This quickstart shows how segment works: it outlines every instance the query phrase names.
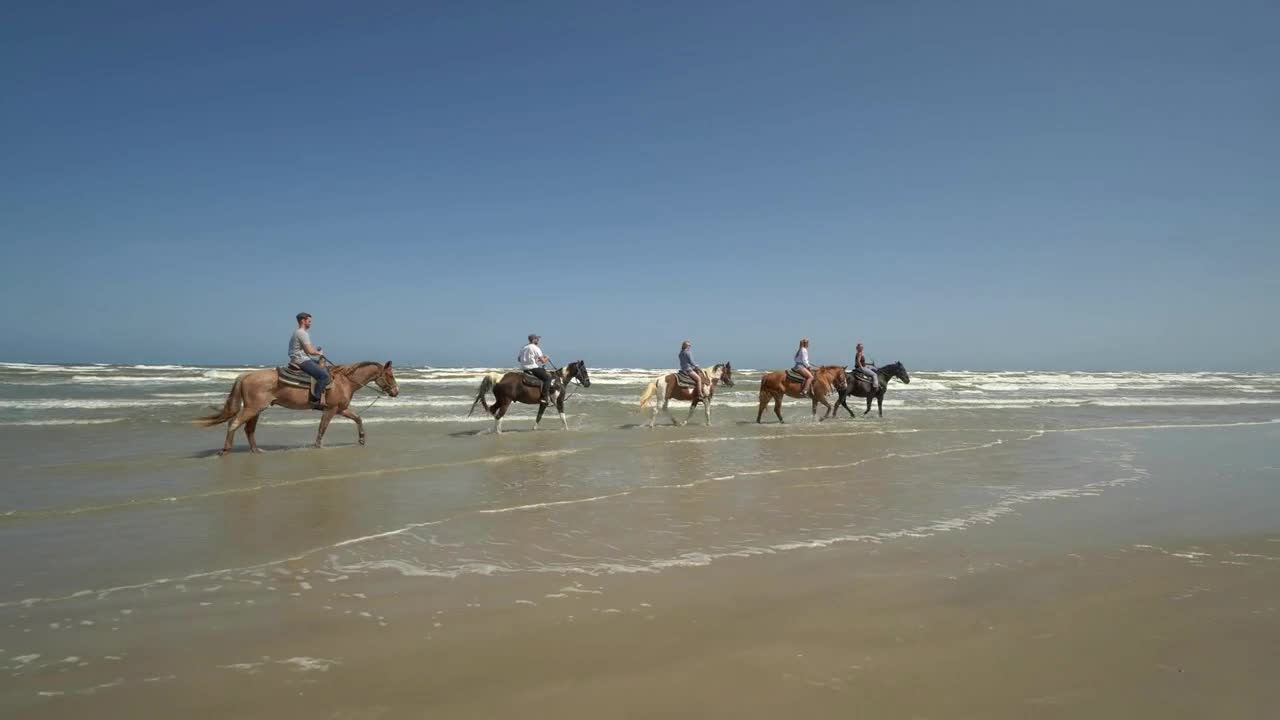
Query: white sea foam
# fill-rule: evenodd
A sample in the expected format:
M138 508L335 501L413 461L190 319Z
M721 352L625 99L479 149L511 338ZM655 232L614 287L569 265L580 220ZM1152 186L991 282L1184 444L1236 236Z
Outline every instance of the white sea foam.
M96 425L110 424L122 422L126 422L127 418L97 418L95 419L58 419L36 420L12 421L0 421L0 426L11 426L15 427L26 426L63 426Z

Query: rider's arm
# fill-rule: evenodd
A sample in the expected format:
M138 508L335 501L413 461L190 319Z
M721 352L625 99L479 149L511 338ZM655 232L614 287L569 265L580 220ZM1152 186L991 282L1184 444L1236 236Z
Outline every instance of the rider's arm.
M309 355L313 356L317 356L322 355L322 348L317 347L313 347L310 343L305 343L303 346L303 350Z

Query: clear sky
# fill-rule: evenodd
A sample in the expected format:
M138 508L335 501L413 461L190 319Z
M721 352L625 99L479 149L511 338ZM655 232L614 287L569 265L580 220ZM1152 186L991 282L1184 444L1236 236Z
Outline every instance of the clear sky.
M880 362L902 359L910 368L1280 369L1280 5L1275 2L1034 2L451 2L166 2L8 3L0 30L0 361L282 363L296 311L314 313L313 338L339 361L373 358L437 365L509 365L531 330L558 361L584 358L592 367L673 365L680 340L692 337L699 361L763 367L788 365L800 335L811 337L815 362L849 362L859 339Z

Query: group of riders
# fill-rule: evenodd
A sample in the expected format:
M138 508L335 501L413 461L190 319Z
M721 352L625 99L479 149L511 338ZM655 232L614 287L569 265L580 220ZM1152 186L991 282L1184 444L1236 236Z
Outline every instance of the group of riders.
M331 377L323 362L322 348L313 345L308 332L312 325L312 315L304 312L296 314L297 327L289 340L289 364L315 379L309 400L312 409L324 410L323 391L331 381ZM552 402L554 395L554 377L546 368L551 359L540 347L541 337L531 333L527 338L528 342L518 353L517 362L521 370L542 382L540 404L545 406ZM678 355L679 373L687 377L691 383L694 400L704 400L704 384L709 382L706 374L693 359L691 342L685 339ZM810 363L810 340L803 337L795 354L793 370L805 379L800 393L807 397L812 396L815 367ZM867 378L873 393L878 391L879 379L874 367L866 360L863 343L857 343L853 371Z
M793 370L805 378L800 394L811 398L815 367L810 363L809 354L810 342L808 338L802 338L795 354ZM878 391L879 377L874 366L866 360L863 343L857 343L853 371L867 378L873 393Z

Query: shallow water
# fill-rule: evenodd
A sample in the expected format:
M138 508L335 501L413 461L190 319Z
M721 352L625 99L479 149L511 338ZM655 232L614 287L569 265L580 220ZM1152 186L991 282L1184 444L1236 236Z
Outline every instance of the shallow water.
M168 683L234 683L279 670L282 690L298 677L344 672L379 653L366 639L320 644L308 628L404 633L439 641L455 625L435 618L492 608L538 608L529 627L582 616L581 598L592 598L595 614L649 613L643 599L737 567L746 579L779 562L808 564L835 551L847 556L824 574L863 559L984 539L986 558L1050 553L1061 544L1160 545L1157 539L1275 533L1277 442L1280 432L1280 376L1135 373L913 373L911 385L891 384L884 414L817 422L800 400L786 403L787 425L754 423L756 371L736 371L737 386L717 390L710 428L699 410L689 427L642 428L636 401L653 370L594 370L590 389L577 388L568 403L570 433L553 417L531 433L532 407L515 409L501 437L488 433L491 421L465 417L482 369L399 369L402 394L364 410L370 445L357 447L352 424L336 419L323 450L309 449L317 414L270 410L258 429L265 454L216 457L223 429L198 430L187 421L221 399L240 368L6 365L0 365L0 452L6 466L0 536L9 551L0 562L0 703L35 712L84 697L127 705ZM771 582L763 575L742 585L758 591ZM367 391L356 398L360 408L377 397ZM411 611L394 599L412 597Z

